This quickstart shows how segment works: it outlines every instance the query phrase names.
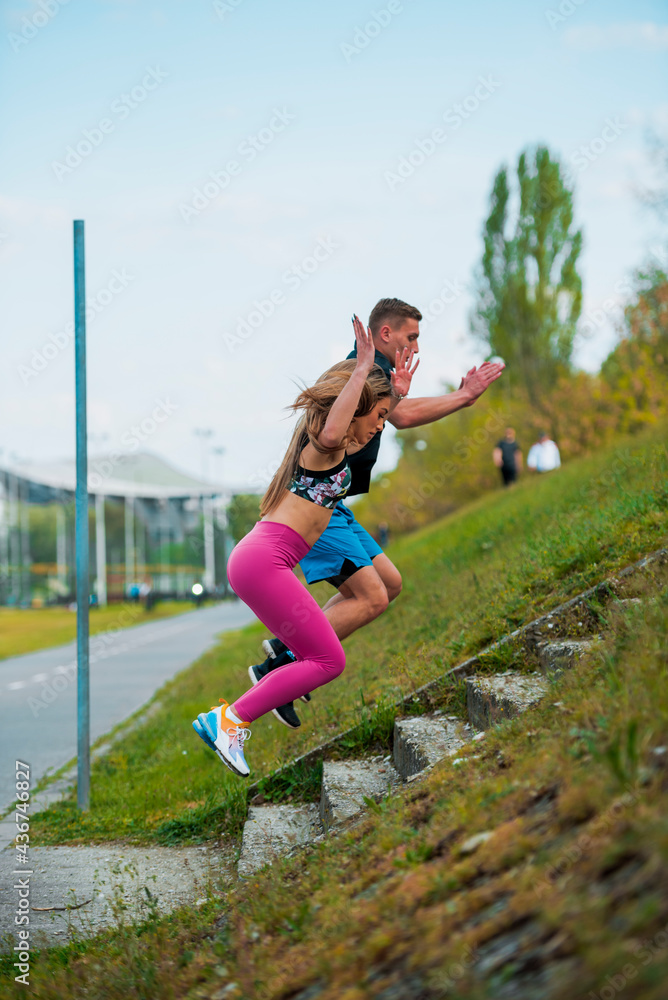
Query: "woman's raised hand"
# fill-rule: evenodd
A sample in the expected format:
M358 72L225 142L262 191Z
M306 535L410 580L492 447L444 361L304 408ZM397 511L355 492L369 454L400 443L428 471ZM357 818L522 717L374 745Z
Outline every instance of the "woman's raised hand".
M357 315L354 315L352 320L356 339L357 361L357 368L364 370L365 374L369 372L373 366L375 361L375 347L370 328L365 329Z
M412 378L419 364L419 358L416 360L415 365L411 368L415 351L409 351L409 347L404 347L403 351L396 350L395 367L395 371L391 373L391 384L396 395L406 396L410 388Z

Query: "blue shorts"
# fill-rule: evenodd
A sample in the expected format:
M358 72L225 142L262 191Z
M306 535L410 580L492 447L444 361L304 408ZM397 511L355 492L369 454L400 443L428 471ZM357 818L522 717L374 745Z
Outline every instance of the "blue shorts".
M372 565L373 558L382 553L382 549L371 536L357 521L351 510L340 501L335 508L327 528L299 564L309 585L325 579L337 588L360 568Z

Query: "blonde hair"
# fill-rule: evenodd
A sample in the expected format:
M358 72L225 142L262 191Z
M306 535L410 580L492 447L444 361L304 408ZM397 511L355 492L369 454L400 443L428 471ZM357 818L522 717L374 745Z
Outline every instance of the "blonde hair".
M323 454L336 452L348 444L352 436L348 431L336 448L324 448L317 439L324 427L331 408L353 373L357 364L354 358L336 364L321 375L312 387L303 389L290 407L294 411L304 411L300 417L282 462L261 501L260 516L264 517L276 507L296 470L300 454L309 441L317 451ZM381 366L374 365L366 378L354 416L366 416L381 398L390 394L390 383Z

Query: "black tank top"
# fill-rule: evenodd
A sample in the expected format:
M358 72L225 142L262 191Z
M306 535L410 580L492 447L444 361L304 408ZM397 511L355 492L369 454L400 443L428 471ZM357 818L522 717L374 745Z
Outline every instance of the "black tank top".
M363 494L369 492L372 471L378 457L382 431L380 431L359 451L348 456L352 477L351 487L348 491L349 496ZM390 385L390 373L394 370L394 366L380 352L376 351L374 361L386 374ZM356 348L349 354L347 359L357 358Z

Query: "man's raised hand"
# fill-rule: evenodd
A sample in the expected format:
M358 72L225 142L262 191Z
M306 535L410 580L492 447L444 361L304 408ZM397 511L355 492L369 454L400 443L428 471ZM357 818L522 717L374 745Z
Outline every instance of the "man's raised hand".
M462 378L459 389L467 392L470 397L470 401L464 404L468 406L473 404L486 390L494 381L499 378L505 368L505 364L501 362L485 362L478 368L474 367Z
M374 365L375 359L375 347L370 328L365 329L358 317L354 315L352 320L356 339L357 361L357 367L368 373Z
M390 374L392 387L396 395L406 396L409 391L412 378L419 364L419 357L411 369L415 351L409 351L409 347L404 347L401 353L397 348L395 360L395 371Z

